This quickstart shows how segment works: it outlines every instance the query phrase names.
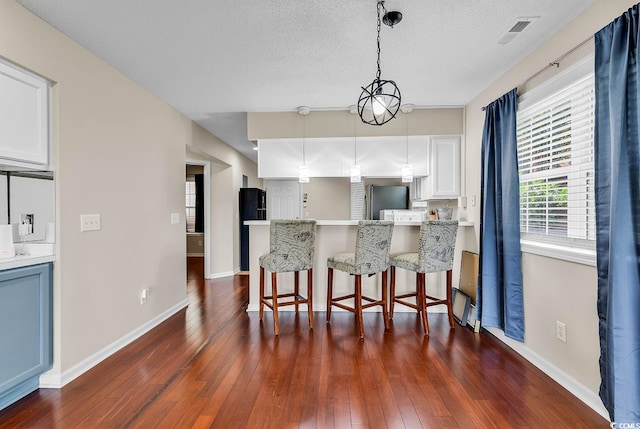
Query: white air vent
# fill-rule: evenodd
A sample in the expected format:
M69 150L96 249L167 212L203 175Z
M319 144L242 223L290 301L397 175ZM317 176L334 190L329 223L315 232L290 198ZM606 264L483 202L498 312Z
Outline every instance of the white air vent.
M499 35L496 40L498 45L505 45L509 43L522 33L525 29L529 28L532 23L541 17L518 17L512 24L507 27L508 29Z

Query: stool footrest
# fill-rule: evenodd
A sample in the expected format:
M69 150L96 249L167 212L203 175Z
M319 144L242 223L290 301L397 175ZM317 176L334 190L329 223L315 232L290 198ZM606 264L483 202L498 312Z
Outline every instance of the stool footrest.
M417 297L417 293L413 292L414 293L408 293L400 295L395 295L396 300L398 298L400 298Z
M349 294L351 295L340 296L342 297L337 297L333 298L332 296L331 300L332 302L339 301L347 299L351 299L355 298L355 294Z
M393 300L393 301L400 304L407 306L414 309L418 310L420 309L418 305L405 301L398 299L400 297L398 297Z
M280 307L299 304L308 304L308 299L303 297L299 295L292 294L288 294L283 296L278 294L278 299L277 306ZM264 304L273 309L272 297L265 297L262 301ZM280 302L279 300L284 297L295 297L295 299L290 301Z
M351 312L354 313L357 311L353 308L337 302L332 302L331 305L338 307Z

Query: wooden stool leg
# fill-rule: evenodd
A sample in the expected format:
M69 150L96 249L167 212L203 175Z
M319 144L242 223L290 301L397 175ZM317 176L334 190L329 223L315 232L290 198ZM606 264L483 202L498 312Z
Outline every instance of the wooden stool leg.
M388 286L387 278L388 276L388 270L382 271L382 299L383 317L385 325L385 329L389 329L389 316L387 308L388 302L387 304L388 298L387 296L388 294L387 290Z
M327 323L329 323L331 318L332 298L333 276L333 268L328 268L328 279L327 300L326 319Z
M264 283L265 271L263 267L260 267L260 287L259 294L260 292L259 313L259 319L261 320L263 319L264 309Z
M393 320L395 301L394 303L395 295L395 289L396 271L396 267L392 265L390 268L391 273L390 286L389 308L390 308L389 314L389 318Z
M359 330L361 340L364 339L363 315L362 302L362 296L361 275L355 275L355 298L356 319Z
M421 274L418 272L416 272L416 299L417 311L420 315L421 311L420 300L420 287L419 287L421 279L422 278L423 283L422 284L422 289L423 295L422 302L426 304L426 291L424 287L424 275L421 277Z
M417 293L416 298L418 301L419 312L421 316L422 320L423 328L426 336L430 335L429 334L429 327L426 306L426 294L425 273L417 273Z
M278 314L277 291L277 273L273 272L272 275L272 297L273 309L274 331L276 336L280 335L279 334L279 323Z
M313 270L311 267L307 272L307 305L310 329L313 329L314 320L313 311L313 304L312 306L313 298Z
M294 275L294 294L295 306L294 304L295 309L295 313L298 313L299 309L298 299L299 293L299 272L295 270Z
M451 329L454 329L455 325L454 324L453 312L452 301L452 270L448 270L446 273L446 286L447 308L449 321Z

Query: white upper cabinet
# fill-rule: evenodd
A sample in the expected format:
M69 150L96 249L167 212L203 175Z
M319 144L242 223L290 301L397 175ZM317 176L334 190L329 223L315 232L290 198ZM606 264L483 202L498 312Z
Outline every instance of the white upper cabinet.
M460 194L460 179L461 141L459 136L430 137L429 151L430 157L430 170L428 176L415 178L411 188L411 199L416 200L445 199L457 198Z
M299 166L303 164L302 139L270 139L268 140L258 140L258 177L265 178L293 178L299 176Z
M258 141L258 176L262 178L298 178L299 166L304 162L308 165L310 177L349 177L351 166L355 163L360 165L362 177L401 177L401 166L408 162L414 166L414 176L429 175L429 136L393 136L391 137L376 137L308 138L304 140L304 154L303 154L303 139L263 139Z
M39 168L47 168L49 163L49 86L48 81L0 61L0 164L22 167Z

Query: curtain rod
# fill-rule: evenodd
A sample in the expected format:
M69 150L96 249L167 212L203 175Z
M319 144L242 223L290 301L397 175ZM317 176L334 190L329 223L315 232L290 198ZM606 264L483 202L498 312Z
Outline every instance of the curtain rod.
M530 81L541 74L545 71L550 67L554 67L559 68L560 62L573 53L594 39L594 35L593 35L583 41L548 64L530 76L521 83L515 87L519 88L525 85ZM487 110L484 105L481 109L483 111Z

